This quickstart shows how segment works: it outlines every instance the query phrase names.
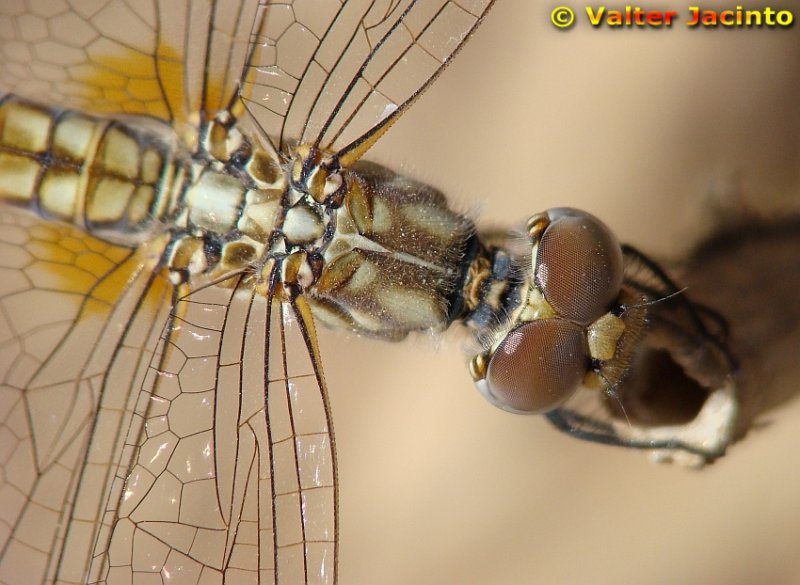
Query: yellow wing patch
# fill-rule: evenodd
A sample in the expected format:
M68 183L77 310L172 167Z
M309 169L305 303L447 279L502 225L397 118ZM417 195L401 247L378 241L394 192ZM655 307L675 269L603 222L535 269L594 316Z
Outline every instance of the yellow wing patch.
M163 246L159 241L139 248L135 251L104 242L66 225L37 222L32 225L5 226L10 230L19 230L18 249L13 252L19 260L18 268L34 289L57 291L85 297L84 310L91 314L104 314L117 303L123 292L142 269L152 270ZM153 286L159 289L157 293L143 297L150 302L163 298L169 285L165 278L155 278ZM158 307L153 306L145 309L155 311Z
M95 113L114 114L119 113L148 115L179 124L187 123L186 106L187 102L183 83L185 73L181 56L169 46L163 45L159 48L157 57L130 49L121 54L98 56L92 64L81 67L76 73L81 94L86 100L86 109Z
M220 104L224 104L223 88L220 82L207 80L199 84L196 91L187 89L190 75L186 68L184 58L178 51L166 44L160 44L156 56L130 49L114 54L97 57L92 64L82 67L77 73L77 82L85 110L92 113L142 115L158 118L169 122L190 147L194 142L201 113L206 120L214 117Z

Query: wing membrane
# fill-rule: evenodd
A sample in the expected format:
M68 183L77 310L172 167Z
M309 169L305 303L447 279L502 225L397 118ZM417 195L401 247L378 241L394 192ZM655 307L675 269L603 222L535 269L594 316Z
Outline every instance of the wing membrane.
M284 151L296 142L313 143L329 150L361 154L413 101L431 82L468 37L493 0L357 0L348 2L296 0L292 2L263 2L253 33L253 46L243 78L243 93L247 106L278 148Z
M307 330L298 327L288 305L254 296L254 290L243 286L229 288L203 287L181 298L175 307L148 375L127 442L132 457L129 474L124 459L117 476L119 498L108 507L106 540L100 539L92 572L98 581L113 585L143 582L155 576L171 583L333 583L335 578L335 466L323 380L319 369L310 362Z
M0 491L0 508L4 511L0 534L0 582L7 584L49 582L57 577L64 582L84 583L89 555L98 528L101 511L109 492L112 463L118 459L126 423L139 384L157 335L158 310L168 295L169 285L145 270L141 255L105 244L65 226L47 224L0 207L0 347L3 358L0 373L1 432L6 447Z
M306 0L284 1L233 0L229 2L189 0L139 2L134 6L125 0L67 1L50 7L31 0L17 2L0 2L0 38L5 54L0 63L0 88L51 105L99 113L147 114L172 123L191 144L198 113L209 119L219 110L233 108L240 84L247 106L276 147L284 151L299 140L352 155L353 160L362 154L434 79L471 33L494 0Z
M238 77L247 53L247 34L251 28L257 4L256 0L234 0L222 2L185 0L128 2L124 0L103 0L96 2L69 0L58 3L24 2L0 2L0 42L4 49L0 67L0 88L51 105L98 113L150 115L173 123L180 129L188 129L187 122L196 122L197 112L213 116L218 110L227 108L238 87Z

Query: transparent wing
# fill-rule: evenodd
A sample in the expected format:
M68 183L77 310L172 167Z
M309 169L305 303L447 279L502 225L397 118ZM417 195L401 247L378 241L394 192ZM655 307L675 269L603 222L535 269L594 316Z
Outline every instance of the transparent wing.
M234 96L240 87L249 109L276 147L284 151L300 140L358 158L434 79L475 28L493 0L297 0L293 2L245 0L217 1L190 0L130 2L118 0L44 2L0 0L0 41L4 53L0 63L0 88L40 102L97 113L147 114L172 123L191 143L198 113L211 118L217 111L235 107Z
M115 585L135 583L238 583L330 584L335 582L336 546L336 482L330 416L314 331L307 312L256 295L253 288L244 285L227 288L205 287L183 296L174 307L140 397L127 442L128 459L123 458L94 559L90 581Z
M0 86L3 90L56 106L98 113L121 113L150 115L175 124L178 129L188 129L187 121L197 123L196 116L200 112L213 116L217 111L228 107L238 88L239 77L247 52L247 40L257 8L257 0L194 1L190 0L145 0L134 2L123 0L62 0L54 3L34 0L0 0Z
M465 41L491 5L493 0L322 0L276 0L262 2L252 35L253 43L243 79L243 94L248 108L279 149L285 152L295 142L310 143L358 158L414 100L438 74Z
M137 252L107 245L67 226L49 224L0 206L0 443L2 472L0 476L0 584L13 585L24 583L83 583L103 507L107 499L134 400L164 318L163 307L168 305L170 285L144 268L148 255L158 257L159 249L144 248Z

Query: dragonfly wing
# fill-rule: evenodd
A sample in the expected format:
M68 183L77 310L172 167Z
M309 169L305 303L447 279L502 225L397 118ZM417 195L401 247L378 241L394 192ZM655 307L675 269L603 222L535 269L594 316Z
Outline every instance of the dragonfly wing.
M370 0L343 2L336 0L295 1L275 0L263 3L252 34L252 48L243 77L243 96L249 110L279 149L285 152L295 142L310 143L358 158L435 78L465 41L491 5L493 0Z
M111 484L112 462L118 460L132 404L164 318L160 312L170 295L170 287L164 280L145 269L148 254L157 259L159 250L143 248L136 252L105 244L67 226L46 223L9 209L0 208L0 429L3 449L0 489L0 584L49 583L56 578L72 583L84 582L90 553Z
M129 470L123 461L105 523L106 533L99 539L91 578L112 585L158 582L171 583L246 583L334 584L336 520L335 467L326 394L312 329L308 331L303 317L295 319L291 307L275 299L266 301L245 285L226 287L202 287L180 298L172 312L141 394L126 443L131 455Z
M125 0L105 0L89 3L73 0L50 5L27 0L0 3L0 39L5 53L0 65L0 88L51 105L96 113L148 115L172 123L189 145L194 143L198 112L209 118L221 110L235 108L239 88L258 125L282 152L300 140L359 157L436 77L477 25L494 0L313 0L151 1L137 3L135 8Z
M196 114L202 112L209 116L227 107L238 89L239 75L247 54L247 40L258 4L256 0L205 1L179 0L154 0L132 3L122 0L102 0L98 2L67 1L52 3L25 1L0 3L0 42L3 47L3 58L0 62L0 88L54 106L97 113L118 114L122 113L154 116L185 130L197 122Z

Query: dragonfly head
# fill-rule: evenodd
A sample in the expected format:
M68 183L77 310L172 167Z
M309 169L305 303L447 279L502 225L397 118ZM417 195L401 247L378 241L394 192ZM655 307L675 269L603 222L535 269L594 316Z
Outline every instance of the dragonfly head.
M471 363L471 372L479 390L490 402L505 410L518 413L543 413L556 408L571 397L582 384L603 383L596 376L602 372L601 364L618 361L629 316L619 315L623 277L623 255L620 245L607 226L591 214L571 208L554 208L531 217L526 226L531 249L530 264L523 271L526 275L519 304L508 312L508 318L492 332L483 352L474 357Z

